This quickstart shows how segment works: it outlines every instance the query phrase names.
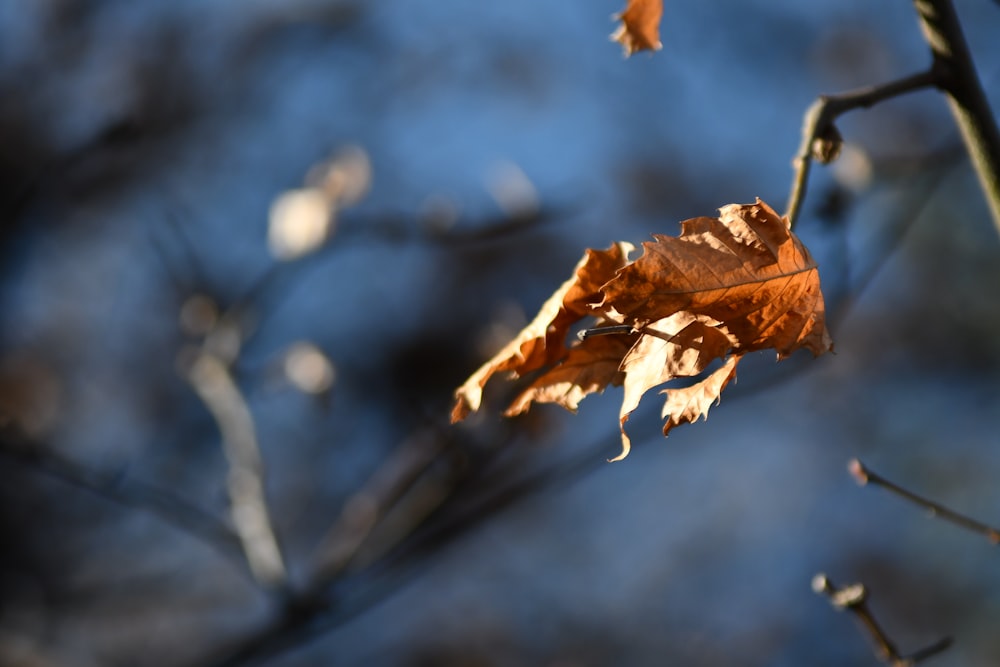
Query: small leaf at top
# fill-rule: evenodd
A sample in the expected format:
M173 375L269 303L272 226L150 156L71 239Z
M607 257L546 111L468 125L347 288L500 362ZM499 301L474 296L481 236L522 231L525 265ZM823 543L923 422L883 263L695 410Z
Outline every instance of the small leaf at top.
M658 50L663 47L659 37L659 26L661 21L663 9L662 0L629 0L625 10L620 14L615 16L615 20L620 20L621 24L611 36L612 40L622 44L626 57L641 50Z

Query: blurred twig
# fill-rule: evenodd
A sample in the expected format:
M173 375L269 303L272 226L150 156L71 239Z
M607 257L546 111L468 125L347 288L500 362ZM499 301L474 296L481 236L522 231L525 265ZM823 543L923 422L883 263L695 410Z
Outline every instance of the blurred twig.
M519 234L539 230L565 217L572 211L567 207L542 207L527 214L514 216L500 215L474 220L461 220L442 229L418 216L404 213L364 214L348 210L342 213L334 238L336 243L326 242L313 253L293 261L275 262L262 271L227 310L229 315L237 315L253 307L257 312L257 329L262 328L291 290L302 281L303 273L311 269L315 262L325 259L343 248L358 249L365 242L375 242L381 245L421 243L440 246L459 246L496 242L502 239L517 239Z
M324 549L319 552L320 575L299 598L288 600L285 609L269 625L239 642L210 664L220 667L254 664L341 627L395 593L413 578L420 568L427 566L438 549L483 525L485 520L541 491L562 482L568 482L607 466L601 452L616 435L600 435L576 456L525 472L527 465L511 440L518 431L514 424L494 432L484 458L473 461L453 455L457 452L472 453L469 443L455 440L455 431L442 429L424 435L439 440L409 443L368 481L354 499L364 498L366 493L373 493L387 505L397 505L396 512L413 519L394 526L381 525L387 518L393 523L388 511L374 513L352 530L342 517L328 536L327 547L341 545L331 551ZM365 542L381 530L389 530L393 540L363 559L363 569L355 569L353 559L367 549ZM427 494L419 489L436 488L445 495L427 511L420 511Z
M912 182L906 187L913 192L908 193L901 205L893 207L892 216L895 220L888 223L890 238L879 251L879 256L858 272L858 276L851 282L851 268L845 264L846 292L834 303L828 307L830 328L835 332L850 316L853 309L860 301L865 292L871 287L892 256L900 247L922 218L941 184L965 155L961 147L955 147L924 156L919 159L919 166L915 169L909 169L900 178L911 180L918 174L926 176L926 182Z
M130 478L118 472L96 470L62 456L40 444L28 441L9 427L4 427L0 433L0 454L51 477L85 490L125 507L147 512L202 542L224 556L238 562L243 560L238 537L228 526L200 508L165 490Z
M188 380L216 421L221 432L224 452L229 465L227 484L230 499L232 520L250 568L257 580L266 587L276 588L285 584L287 573L269 513L265 495L263 468L252 415L242 394L233 379L223 359L211 351L207 344L193 362L188 373Z
M1000 530L966 516L923 497L896 484L879 475L868 468L858 459L852 459L849 463L848 470L860 485L873 484L879 486L910 502L919 506L926 510L932 518L939 518L984 536L994 545L1000 544Z
M185 322L184 309L195 301L191 296L181 312L181 324L187 333L204 336L199 347L185 350L180 357L185 377L214 419L221 434L223 449L228 465L227 484L232 522L238 542L254 579L267 588L278 589L285 585L287 577L285 564L266 502L263 467L253 418L248 405L230 370L231 366L239 356L244 336L243 311L228 312L219 317L214 303L203 296L188 318L193 322ZM174 217L170 217L171 228L193 273L197 276L202 272L194 245ZM171 259L163 243L155 243L165 270L179 292L188 291L189 287L175 275Z
M283 589L287 583L287 571L266 500L264 470L253 417L246 400L231 372L231 366L240 355L245 327L238 313L219 316L213 310L197 323L191 332L205 330L202 345L181 354L186 379L213 417L220 431L223 450L229 467L227 481L231 517L249 567L258 583L269 589Z
M868 591L862 583L854 584L838 589L826 575L821 573L813 578L812 586L815 593L826 595L836 610L848 610L859 620L875 644L877 658L893 667L910 667L946 650L954 642L950 637L946 637L909 655L901 655L895 644L876 620L868 605Z
M313 587L324 588L339 577L350 567L362 567L395 546L425 520L449 494L452 485L447 479L455 477L454 466L442 459L446 449L444 439L433 434L419 434L410 438L388 457L363 486L344 503L340 515L318 549L312 582ZM400 507L394 527L387 531L385 526L390 513ZM427 481L427 473L436 465L445 469Z

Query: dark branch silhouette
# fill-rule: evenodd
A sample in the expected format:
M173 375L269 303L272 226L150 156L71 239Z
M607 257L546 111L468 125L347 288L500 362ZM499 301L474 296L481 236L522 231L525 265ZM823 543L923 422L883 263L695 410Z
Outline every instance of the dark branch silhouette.
M878 659L895 667L910 667L946 650L954 642L949 636L908 655L901 654L895 643L887 634L875 618L868 604L868 592L865 586L859 583L839 588L824 574L820 573L813 578L812 585L814 591L827 597L835 609L850 611L859 621L873 641Z
M28 468L94 494L129 509L146 512L207 545L236 564L245 565L238 536L225 523L184 499L158 487L130 478L116 471L102 471L74 461L53 451L39 443L30 441L10 426L0 429L0 454ZM236 569L249 576L249 572L244 566Z
M858 459L852 459L849 463L848 468L853 477L862 485L873 484L881 487L904 499L925 509L931 518L939 518L986 537L992 545L1000 544L1000 530L964 515L917 494L879 475L868 468Z

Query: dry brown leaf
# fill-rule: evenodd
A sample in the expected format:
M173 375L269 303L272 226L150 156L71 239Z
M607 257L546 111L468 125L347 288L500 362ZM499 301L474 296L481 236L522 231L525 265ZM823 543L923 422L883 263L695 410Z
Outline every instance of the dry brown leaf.
M673 427L682 423L692 423L703 417L707 418L708 410L718 399L723 389L735 376L736 367L742 355L735 352L729 356L721 366L702 380L688 387L675 389L667 389L659 392L667 396L661 416L666 420L663 429L665 437ZM620 457L627 455L627 450Z
M619 460L627 456L632 444L623 426L636 408L646 391L676 378L698 376L713 360L724 357L734 343L724 329L717 328L718 323L699 319L686 311L682 311L642 329L643 333L621 361L621 369L624 374L624 396L620 413L620 421L623 450L614 460ZM665 427L664 435L669 431L669 427Z
M824 307L816 263L801 242L789 230L786 221L760 200L751 205L729 205L720 209L720 218L699 217L682 222L682 233L678 238L654 234L655 242L643 242L644 254L600 289L605 298L600 307L628 314L625 322L637 328L682 310L719 321L735 339L734 349L746 351L774 348L782 358L803 346L818 355L830 348L830 340L824 324Z
M604 251L589 249L575 268L573 277L564 283L542 306L535 318L510 342L474 373L456 392L456 401L451 418L453 423L462 420L470 413L479 409L484 385L495 373L509 371L516 377L554 363L569 354L564 341L571 325L590 313L591 304L600 299L599 288L614 277L616 272L628 262L627 255L634 247L628 243L617 243Z
M831 349L816 264L802 243L790 232L787 222L760 200L753 204L723 206L719 218L702 217L683 221L680 237L654 236L655 241L643 243L644 255L628 264L629 244L617 244L605 251L588 251L573 275L544 305L535 320L459 389L451 420L458 421L479 408L484 385L495 372L509 371L517 375L548 367L535 381L519 395L505 413L509 416L523 413L533 402L556 403L574 412L582 398L611 384L625 386L620 418L623 451L614 461L626 457L631 445L623 426L646 392L673 379L700 376L718 359L723 365L689 387L666 390L664 435L674 426L704 417L735 373L738 362L745 352L774 348L780 359L803 347L818 355ZM589 314L599 318L599 326L618 325L613 335L588 337L567 347L564 341L571 325Z
M658 50L662 48L662 44L659 38L659 26L661 21L663 9L662 0L629 0L625 10L615 17L621 24L610 37L622 45L626 56L642 50Z
M609 384L622 385L623 375L620 369L623 357L638 338L638 334L631 335L603 336L591 337L570 348L564 360L540 376L516 398L505 412L505 416L514 416L527 410L531 403L556 403L575 413L580 400L590 393L600 392Z

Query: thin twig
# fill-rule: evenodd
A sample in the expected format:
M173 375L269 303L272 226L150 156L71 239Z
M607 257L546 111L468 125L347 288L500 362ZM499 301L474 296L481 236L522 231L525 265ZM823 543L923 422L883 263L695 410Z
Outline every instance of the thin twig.
M809 173L817 142L823 138L836 135L835 121L841 115L857 108L868 108L880 102L914 91L938 85L938 70L932 69L877 86L870 86L854 91L833 95L821 95L808 109L803 119L802 140L793 164L796 170L785 214L793 227L798 217L806 192Z
M913 0L924 36L931 51L937 84L947 95L950 107L991 212L995 227L1000 233L1000 131L979 79L952 0Z
M852 459L847 468L860 485L873 484L880 486L897 495L925 509L932 518L940 518L986 537L991 544L1000 544L1000 530L966 516L908 490L890 481L867 468L859 459Z
M946 637L939 640L906 656L901 654L895 644L874 617L868 605L868 591L862 583L854 584L838 589L825 574L820 573L813 578L812 587L815 593L826 595L835 609L851 611L860 622L875 644L877 658L893 667L910 667L948 649L953 642L952 638Z
M343 504L340 516L328 532L317 552L309 588L323 590L343 574L347 569L355 566L365 547L374 552L362 561L369 562L412 532L426 517L428 507L413 508L414 490L434 465L440 463L445 450L443 439L432 435L421 435L407 440L381 465L362 487ZM387 535L379 535L385 532L385 518L407 498L411 500L403 513L407 519L402 526L398 525ZM434 495L439 496L450 488L439 479L430 482L437 489ZM380 541L382 546L373 548Z

